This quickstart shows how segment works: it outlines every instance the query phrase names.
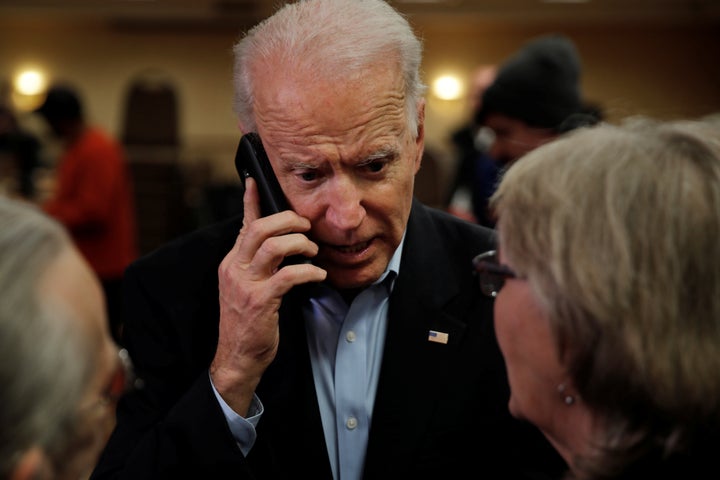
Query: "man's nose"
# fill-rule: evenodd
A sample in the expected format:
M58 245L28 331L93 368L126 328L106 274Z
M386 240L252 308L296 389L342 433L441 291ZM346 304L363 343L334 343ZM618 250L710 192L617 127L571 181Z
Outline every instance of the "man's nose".
M328 206L326 212L326 220L335 227L341 230L350 230L359 227L366 215L366 211L362 204L363 194L362 189L357 185L351 179L343 177L335 177L330 183L326 199Z

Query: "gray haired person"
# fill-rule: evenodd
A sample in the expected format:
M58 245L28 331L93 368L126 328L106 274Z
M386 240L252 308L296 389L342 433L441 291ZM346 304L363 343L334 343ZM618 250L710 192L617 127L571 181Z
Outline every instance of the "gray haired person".
M120 393L117 385L124 386L125 364L120 361L119 352L109 334L101 289L98 281L62 226L28 203L0 196L0 335L0 479L75 479L87 476L94 465L111 429L114 412L111 396Z
M510 413L536 424L569 463L573 480L717 478L720 474L716 455L720 448L720 195L720 131L708 123L693 121L658 122L636 118L620 126L607 124L579 130L539 148L519 160L507 172L492 200L498 212L499 251L479 256L476 262L484 292L495 299L496 334L506 362L511 389Z

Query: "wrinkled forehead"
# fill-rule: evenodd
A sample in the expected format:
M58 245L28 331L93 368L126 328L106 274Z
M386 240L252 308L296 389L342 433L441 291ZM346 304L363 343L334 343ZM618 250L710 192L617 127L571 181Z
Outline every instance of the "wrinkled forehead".
M324 93L323 97L333 97L345 91L350 96L356 88L386 80L397 89L403 90L401 65L396 55L389 54L385 57L375 58L371 61L359 59L355 62L341 62L337 60L321 58L316 60L312 58L296 57L288 59L282 51L258 59L250 65L255 87L255 95L270 90L276 90L283 85L296 88L300 91L307 91L310 96ZM335 86L329 92L327 86Z
M284 65L277 70L267 63L257 68L254 104L255 120L259 130L269 126L294 129L301 125L310 134L324 133L334 128L349 129L355 124L371 123L373 119L389 116L404 120L405 108L405 96L403 79L399 69L391 62L383 61L356 72L342 72L327 76L309 68L291 69Z

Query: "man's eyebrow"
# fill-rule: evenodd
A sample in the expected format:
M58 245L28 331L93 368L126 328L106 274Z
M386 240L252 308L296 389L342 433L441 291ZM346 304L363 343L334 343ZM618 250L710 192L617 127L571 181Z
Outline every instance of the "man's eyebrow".
M390 157L394 157L399 154L399 150L396 146L386 145L371 153L364 158L365 161L370 161Z
M317 169L319 165L317 165L302 161L292 161L287 164L287 168L294 170L296 170Z
M288 174L294 174L302 172L319 171L322 167L319 165L313 164L306 161L295 161L291 160L286 163L284 161L279 167L280 171L284 172Z
M401 153L397 146L390 144L386 144L365 155L359 155L354 163L359 164L363 164L379 160L390 158L396 158ZM322 165L305 160L302 160L294 156L288 156L285 160L281 160L283 164L282 168L287 171L298 170L316 170L322 168Z
M283 169L285 170L308 169L317 169L318 165L312 161L312 159L307 155L300 155L296 152L292 152L278 156Z

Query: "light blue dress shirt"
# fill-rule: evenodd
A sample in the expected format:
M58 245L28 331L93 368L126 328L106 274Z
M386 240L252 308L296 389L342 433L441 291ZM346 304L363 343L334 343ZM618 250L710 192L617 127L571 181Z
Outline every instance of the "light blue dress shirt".
M338 292L325 285L319 294L310 299L309 304L303 309L313 373L327 447L334 480L359 480L362 475L369 430L385 340L389 296L398 272L402 247L402 242L391 259L387 269L376 282L358 294L349 306Z
M357 480L361 479L385 339L389 298L398 273L404 241L404 236L386 270L377 281L357 295L349 306L338 292L323 283L303 308L313 374L333 477L337 480ZM247 419L241 417L226 404L213 385L213 389L239 447L246 456L257 438L255 428L263 412L263 407L258 397L254 396Z

